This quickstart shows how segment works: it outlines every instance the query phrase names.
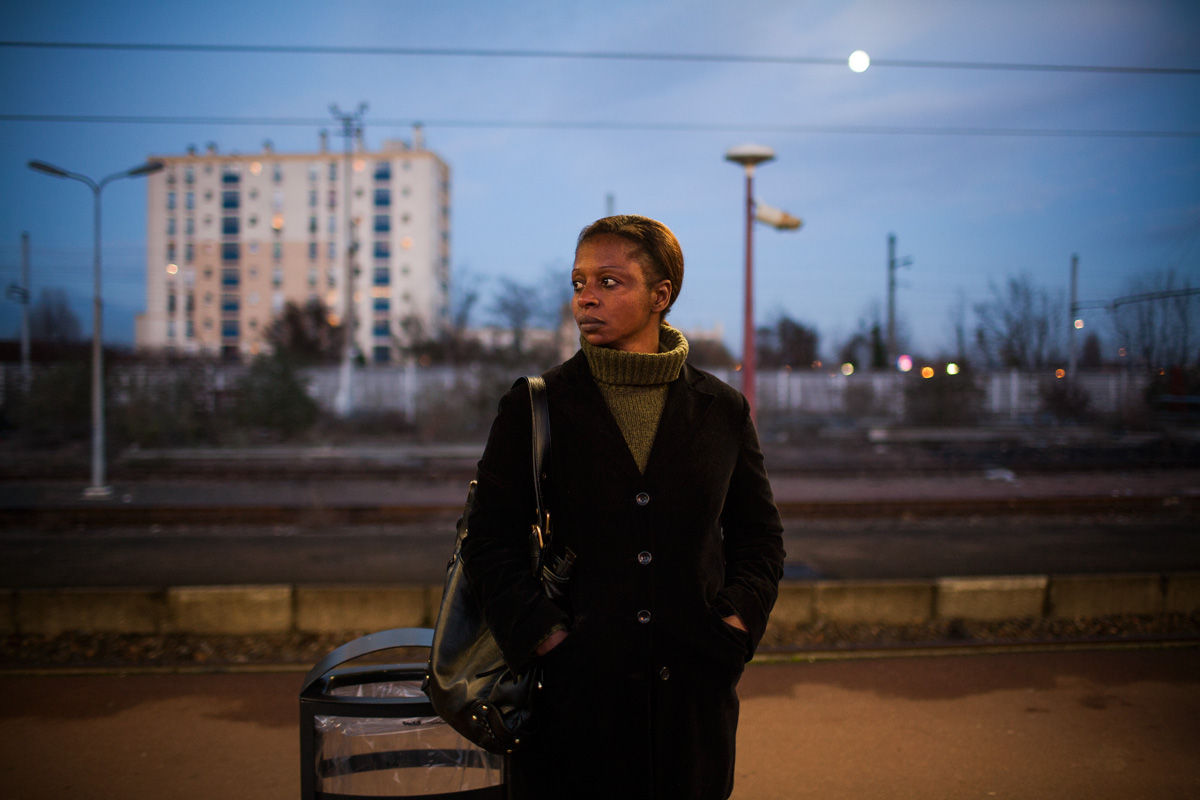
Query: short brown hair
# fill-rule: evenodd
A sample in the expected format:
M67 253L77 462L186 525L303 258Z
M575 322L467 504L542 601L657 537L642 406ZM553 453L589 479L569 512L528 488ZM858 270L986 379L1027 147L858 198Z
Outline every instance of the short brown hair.
M647 284L652 285L664 280L669 280L671 284L670 300L664 314L670 310L680 293L684 272L684 259L681 247L676 237L670 229L660 222L643 216L633 215L617 215L600 219L585 227L578 237L576 251L588 240L603 235L613 235L623 238L632 244L641 258Z

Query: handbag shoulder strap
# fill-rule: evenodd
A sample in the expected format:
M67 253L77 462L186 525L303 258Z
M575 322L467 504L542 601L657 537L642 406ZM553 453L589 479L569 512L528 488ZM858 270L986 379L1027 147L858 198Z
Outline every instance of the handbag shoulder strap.
M550 444L550 433L549 412L545 381L541 376L534 375L525 377L530 395L532 414L532 464L538 524L544 524L546 509L543 499L541 486Z

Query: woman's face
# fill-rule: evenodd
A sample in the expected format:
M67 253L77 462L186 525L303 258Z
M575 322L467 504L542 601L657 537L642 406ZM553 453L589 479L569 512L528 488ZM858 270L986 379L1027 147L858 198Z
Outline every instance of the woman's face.
M659 328L663 312L669 303L671 286L669 280L662 280L654 286L647 286L643 266L636 259L637 249L624 238L613 235L600 235L587 240L578 248L571 276L574 293L572 303L573 314L583 336L590 344L633 352L658 352Z

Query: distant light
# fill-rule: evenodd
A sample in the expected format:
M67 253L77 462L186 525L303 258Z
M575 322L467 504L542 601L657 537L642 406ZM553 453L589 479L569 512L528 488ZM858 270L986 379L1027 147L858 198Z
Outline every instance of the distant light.
M1060 368L1055 371L1056 378L1060 379L1066 377L1066 372L1064 369Z
M166 268L167 273L173 275L178 272L178 268L176 264L170 262Z
M913 361L910 355L900 355L897 360L897 368L902 372L910 372L913 366Z
M854 365L848 362L841 365L841 373L846 376L853 374L854 370Z
M1081 319L1076 319L1074 322L1074 326L1076 329L1080 329L1084 328L1084 321Z
M960 372L959 367L956 363L948 363L946 367L946 373L950 375L956 375Z
M262 169L262 163L256 161L251 163L250 168L251 174L256 175L260 174Z
M401 245L403 249L410 249L413 245L413 240L411 236L404 236L401 241Z
M855 50L849 57L848 63L851 70L857 73L861 73L866 71L870 65L870 57L865 51L859 50Z
M739 363L734 366L734 371L739 371L742 369L742 365Z
M813 369L818 369L822 367L823 365L821 361L819 360L814 360L811 365Z
M931 378L935 375L935 370L931 367L927 366L922 368L921 373L922 378L927 379Z
M1124 357L1127 355L1126 348L1122 347L1121 349L1120 347L1118 353L1119 357Z
M355 172L362 172L365 168L365 160L361 159L355 159L353 163L353 168Z
M326 318L329 325L333 327L339 327L341 322L340 317L337 313L333 312L328 313Z

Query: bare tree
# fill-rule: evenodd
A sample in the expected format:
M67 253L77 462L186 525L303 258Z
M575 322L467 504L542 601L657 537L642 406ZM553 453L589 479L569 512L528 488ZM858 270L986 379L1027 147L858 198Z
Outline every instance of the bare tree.
M288 302L281 313L266 329L264 338L277 353L295 358L303 363L335 362L340 358L345 326L335 327L329 320L329 313L324 304L315 298L310 300L302 307L292 302Z
M1054 297L1046 290L1035 285L1028 275L1009 278L1003 287L990 283L991 298L974 306L977 325L975 331L976 342L984 358L990 365L1018 369L1037 369L1046 367L1061 359L1063 334L1066 318L1065 303L1058 297Z
M78 341L81 336L81 325L79 319L70 307L65 290L57 288L41 289L37 301L30 310L29 324L31 341L59 344L68 344Z
M500 285L496 290L489 310L493 318L508 328L511 334L513 352L518 355L524 352L524 335L531 322L538 315L542 305L539 293L535 287L505 277L500 279Z
M1186 294L1136 300L1137 296L1179 292L1192 289L1190 280L1177 276L1172 268L1135 277L1126 284L1126 297L1134 301L1122 303L1113 311L1112 322L1118 343L1135 365L1153 370L1176 365L1185 366L1200 361L1200 295Z

